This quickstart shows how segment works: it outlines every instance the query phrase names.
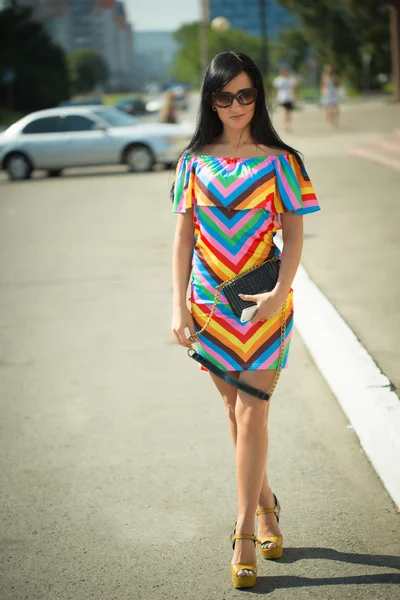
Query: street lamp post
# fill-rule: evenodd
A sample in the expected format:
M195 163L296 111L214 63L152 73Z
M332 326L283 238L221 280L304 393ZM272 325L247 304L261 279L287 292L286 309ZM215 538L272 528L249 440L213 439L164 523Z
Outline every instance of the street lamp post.
M259 0L259 9L260 31L261 44L260 53L260 65L263 76L266 76L268 73L269 64L268 55L267 30L267 13L266 0Z
M208 60L208 39L207 32L208 34L209 16L209 5L208 0L200 0L200 13L201 15L199 32L200 52L202 72L203 76L207 68Z
M394 95L396 100L400 101L400 0L392 0L392 3L390 7L390 21L391 41L392 63L392 67L394 86Z

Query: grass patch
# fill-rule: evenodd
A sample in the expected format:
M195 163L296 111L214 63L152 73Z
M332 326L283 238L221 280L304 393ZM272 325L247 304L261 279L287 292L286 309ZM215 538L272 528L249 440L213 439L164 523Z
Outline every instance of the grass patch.
M386 83L385 84L383 87L383 91L388 94L393 95L395 90L394 87L394 82L392 81L390 81Z
M357 98L362 96L362 95L361 91L351 86L345 86L346 94L348 98Z
M305 101L308 102L313 102L315 103L320 102L320 89L314 86L308 86L302 85L300 84L298 88L299 92L300 99Z
M142 96L143 95L137 92L131 92L129 93L121 93L103 94L102 98L104 106L105 105L113 105L117 102L125 98L141 98Z

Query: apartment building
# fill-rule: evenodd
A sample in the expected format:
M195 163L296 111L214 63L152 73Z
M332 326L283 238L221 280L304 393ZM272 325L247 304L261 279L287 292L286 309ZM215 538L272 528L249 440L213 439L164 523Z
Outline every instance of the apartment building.
M108 66L110 74L109 84L112 89L120 91L132 89L134 68L133 43L132 27L127 20L124 3L117 0L18 0L19 4L32 7L36 18L45 24L46 28L55 41L67 52L84 49L95 49L103 56Z
M260 37L261 33L260 20L260 0L209 0L209 11L211 20L217 17L224 17L228 19L233 27L240 29L256 37ZM277 41L281 30L296 27L296 22L295 17L275 0L264 0L265 25L268 36L271 40Z

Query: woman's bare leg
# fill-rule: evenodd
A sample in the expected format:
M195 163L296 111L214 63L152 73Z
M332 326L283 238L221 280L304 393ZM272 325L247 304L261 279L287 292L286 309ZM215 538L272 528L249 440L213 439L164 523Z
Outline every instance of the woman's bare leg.
M237 484L238 490L238 513L236 529L236 533L252 533L254 528L254 519L261 492L265 472L268 444L267 438L269 403L248 395L238 390L235 413L237 425L236 458ZM263 390L269 390L275 375L275 371L247 371L240 373L240 380ZM255 546L250 540L237 540L232 560L232 564L254 562L255 558Z
M331 125L331 115L330 106L328 105L326 105L325 109L325 113L326 121L328 125Z
M230 431L234 446L236 447L237 430L237 426L235 412L236 403L237 395L237 389L214 375L210 373L210 375L222 398L224 402L227 411L229 422ZM230 376L231 375L237 378L239 377L238 372L230 372Z
M333 126L337 128L339 125L339 106L336 104L332 106L332 122Z
M223 399L227 411L232 439L236 449L237 437L236 404L237 400L237 389L210 373L212 379ZM265 514L258 517L258 535L265 537L282 534L274 514ZM274 497L268 482L267 474L264 470L264 473L258 505L258 509L267 508L272 508L274 505ZM235 377L239 377L239 373L235 372L229 373ZM277 545L273 543L266 547L273 548ZM268 436L266 435L267 452L268 450ZM254 524L249 532L253 533ZM274 374L275 370L270 372Z
M287 108L284 108L284 121L285 131L287 132L291 132L292 128L292 110Z

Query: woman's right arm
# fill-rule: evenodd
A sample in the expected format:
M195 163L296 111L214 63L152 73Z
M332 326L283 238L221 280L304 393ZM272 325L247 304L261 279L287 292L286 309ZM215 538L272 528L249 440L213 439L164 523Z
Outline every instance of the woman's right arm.
M173 275L173 309L172 322L171 326L174 339L180 345L190 348L192 344L187 337L184 330L188 328L191 335L195 333L194 322L191 314L187 305L187 292L191 271L192 260L194 245L194 230L192 209L187 209L186 213L178 215L173 247L173 263L172 267Z

